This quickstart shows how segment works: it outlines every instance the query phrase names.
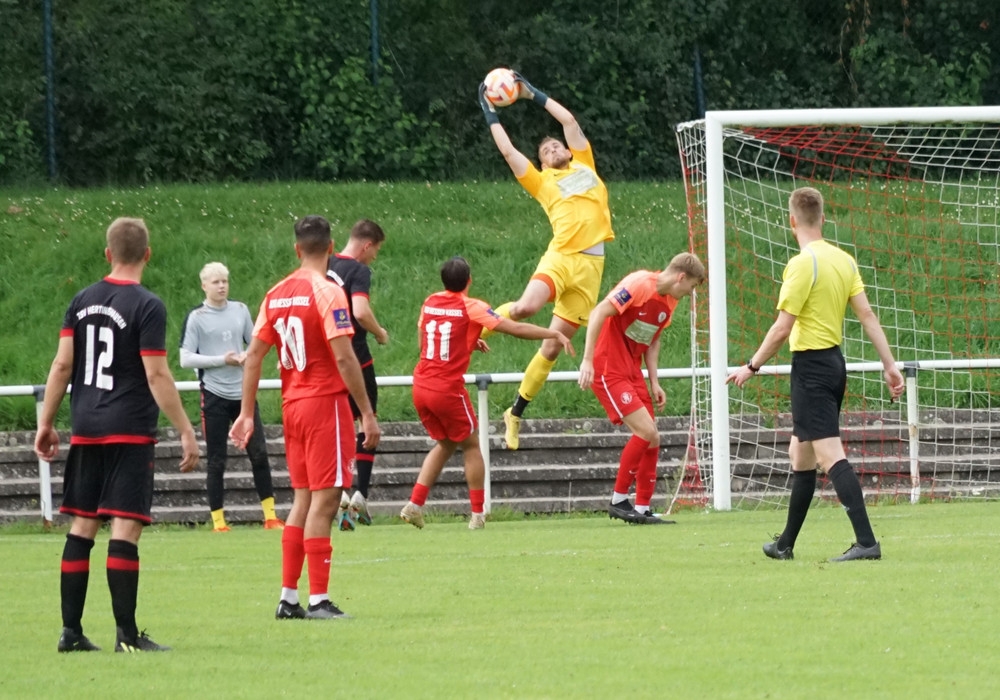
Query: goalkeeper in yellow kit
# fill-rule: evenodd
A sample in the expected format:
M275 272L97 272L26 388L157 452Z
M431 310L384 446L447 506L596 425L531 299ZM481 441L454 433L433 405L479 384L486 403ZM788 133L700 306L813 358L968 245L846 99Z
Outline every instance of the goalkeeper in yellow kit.
M572 113L515 73L520 90L518 99L530 99L542 107L563 126L565 144L552 136L544 138L537 149L541 171L522 153L515 148L485 94L485 85L480 85L479 100L495 143L522 187L539 202L549 219L553 233L550 243L519 299L499 306L494 310L502 316L517 321L531 317L549 302L555 302L550 328L571 338L580 326L586 325L590 312L597 303L604 264L604 244L614 239L606 187L596 172L591 146ZM562 348L557 341L545 340L527 368L513 405L504 412L505 436L508 449L518 449L521 417L526 406L539 393Z

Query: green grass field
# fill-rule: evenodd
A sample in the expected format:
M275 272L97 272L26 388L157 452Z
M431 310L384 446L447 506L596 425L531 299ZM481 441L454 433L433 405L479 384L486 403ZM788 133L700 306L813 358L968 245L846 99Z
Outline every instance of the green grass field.
M994 647L1000 616L995 603L1000 513L991 503L876 507L871 513L885 556L881 562L826 563L850 544L850 527L840 508L820 505L809 516L792 562L766 560L759 546L784 525L782 512L679 513L676 527L635 528L600 517L513 518L472 533L458 519L438 518L421 531L384 520L354 533L334 533L333 598L355 619L326 622L274 621L279 582L280 533L240 527L223 537L207 531L154 527L144 535L138 620L157 641L175 646L173 652L132 657L111 653L114 631L104 573L105 533L95 549L84 628L104 652L61 656L54 651L60 630L58 570L63 534L34 532L25 526L0 530L3 645L0 697L275 697L558 698L570 697L673 698L993 698L1000 692Z

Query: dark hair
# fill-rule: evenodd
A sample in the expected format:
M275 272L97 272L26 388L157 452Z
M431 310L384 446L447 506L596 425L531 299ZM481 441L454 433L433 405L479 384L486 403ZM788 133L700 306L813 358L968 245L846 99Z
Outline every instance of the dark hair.
M329 249L331 242L331 230L329 222L323 217L315 215L308 215L297 221L294 228L296 240L303 254L311 256L323 254Z
M144 258L149 246L149 237L148 230L142 219L121 217L113 221L107 230L106 235L107 246L111 254L112 261L124 264L133 264L141 262Z
M376 245L385 241L385 234L382 228L376 222L366 219L361 219L353 225L350 234L351 238L370 242Z
M446 290L453 292L461 292L465 290L471 276L471 269L468 262L462 256L456 256L446 261L441 267L441 278Z

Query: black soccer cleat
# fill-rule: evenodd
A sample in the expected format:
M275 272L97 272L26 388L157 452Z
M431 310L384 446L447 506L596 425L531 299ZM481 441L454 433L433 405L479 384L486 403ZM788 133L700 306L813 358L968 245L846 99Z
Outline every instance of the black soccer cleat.
M307 615L306 610L298 603L289 603L284 600L280 600L275 613L275 619L279 620L292 619L305 619Z
M158 644L154 641L143 631L138 634L132 639L128 638L120 627L118 627L115 647L114 651L120 653L158 652L169 651L171 647Z
M831 562L842 562L856 560L881 560L881 554L880 544L876 542L873 546L869 547L862 546L857 543L853 543L841 556L830 559Z
M313 605L309 605L305 615L305 619L333 619L350 618L350 616L341 610L331 600L325 600Z
M94 644L81 632L78 633L70 628L64 626L58 644L58 652L98 651L101 649Z
M764 554L770 558L780 560L790 560L794 559L793 549L791 546L784 549L780 549L777 543L780 536L775 536L772 542L765 543L762 548Z
M664 519L657 516L650 512L645 513L639 513L641 520L637 521L637 524L646 525L659 525L676 524L676 521Z
M631 524L643 524L644 516L635 511L629 500L626 500L616 504L613 503L609 505L608 510L609 519L619 519Z

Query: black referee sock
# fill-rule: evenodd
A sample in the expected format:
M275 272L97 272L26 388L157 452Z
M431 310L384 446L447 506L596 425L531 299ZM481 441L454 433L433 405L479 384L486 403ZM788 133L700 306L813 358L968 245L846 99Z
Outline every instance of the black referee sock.
M90 554L95 541L71 534L67 534L61 564L60 588L63 625L82 635L82 619L89 580L89 564Z
M814 494L817 476L815 469L807 471L794 471L792 481L791 492L785 529L777 541L777 546L781 551L793 547L809 510Z
M511 408L512 415L516 417L521 417L524 411L530 402L529 400L518 394Z
M847 459L841 459L828 471L828 477L833 484L838 498L845 509L854 529L857 544L863 547L871 547L875 545L876 541L867 513L860 481Z
M107 577L116 625L121 628L127 639L133 640L139 635L135 617L139 572L138 546L124 540L112 539L108 543Z

